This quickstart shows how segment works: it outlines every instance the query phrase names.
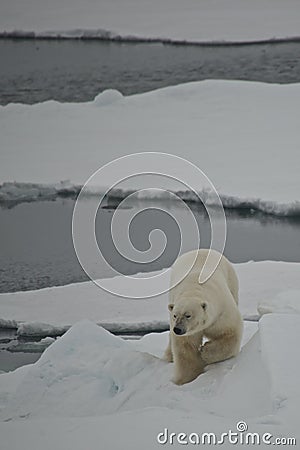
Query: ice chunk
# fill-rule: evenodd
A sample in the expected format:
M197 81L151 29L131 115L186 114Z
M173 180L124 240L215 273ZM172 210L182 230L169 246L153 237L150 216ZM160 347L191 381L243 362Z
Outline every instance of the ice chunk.
M51 337L47 337L35 342L36 341L30 342L13 342L7 346L7 350L14 353L19 352L23 352L28 353L26 352L35 353L41 353L47 348L54 342L55 342L55 339Z
M97 106L105 106L113 104L118 102L123 99L123 95L118 90L112 89L107 89L96 96L94 100L94 105Z

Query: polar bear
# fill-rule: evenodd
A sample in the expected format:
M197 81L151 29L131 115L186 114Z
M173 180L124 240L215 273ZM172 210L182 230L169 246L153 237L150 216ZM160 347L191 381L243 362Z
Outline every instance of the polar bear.
M170 333L169 344L165 352L164 359L170 362L174 362L175 373L172 381L179 385L190 382L203 372L206 365L225 360L238 354L243 330L243 322L238 307L238 280L232 265L226 258L216 251L212 250L210 262L212 268L219 262L216 269L211 277L201 285L199 281L199 276L209 253L208 249L192 250L178 258L171 269L171 286L175 286L169 291ZM183 276L189 267L193 268L184 278ZM204 267L210 271L209 264ZM206 343L202 342L206 337Z

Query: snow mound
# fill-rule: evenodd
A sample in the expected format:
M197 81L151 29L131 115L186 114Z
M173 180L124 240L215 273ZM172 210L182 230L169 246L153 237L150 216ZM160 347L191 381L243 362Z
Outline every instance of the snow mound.
M201 401L202 411L213 412L217 415L225 415L228 408L228 402L231 402L230 412L233 416L248 417L272 413L272 400L276 407L279 387L273 386L273 401L268 390L269 377L272 373L275 356L270 345L269 335L273 336L273 327L278 327L281 316L272 317L260 325L260 334L255 333L238 357L221 363L209 366L204 374L193 382L180 388L169 382L174 367L150 353L151 349L150 340L158 347L159 339L161 355L165 347L166 333L161 338L150 336L139 343L125 341L112 335L104 329L89 321L82 321L74 325L64 336L53 343L36 363L32 365L17 388L15 395L8 404L1 417L5 420L28 417L81 416L102 415L152 406L172 409L177 404L184 410L197 410ZM296 389L296 371L289 375L290 386L286 395ZM285 345L285 338L290 343L291 335L299 332L294 328L288 327L286 336L282 340L281 347ZM259 350L262 333L264 338L264 360L267 365L262 364ZM284 316L288 320L300 322L300 317L292 318ZM149 352L142 351L147 342ZM230 401L235 395L238 401ZM256 330L252 326L251 335Z
M113 89L107 89L99 94L95 97L93 102L95 106L105 106L117 103L118 102L124 98L122 94L122 93L117 90Z
M47 450L53 448L83 448L83 438L94 448L101 439L101 447L116 450L127 448L155 448L157 434L163 431L192 433L236 431L236 422L245 421L250 432L269 433L273 436L296 436L298 428L299 385L298 380L299 362L296 356L299 338L300 316L271 314L261 318L258 331L255 324L246 324L242 351L236 358L206 367L206 372L193 382L180 387L169 382L174 366L163 361L152 354L161 355L165 347L167 334L147 336L138 342L128 342L114 336L89 321L82 321L74 325L64 336L53 343L36 363L11 373L0 375L0 429L7 450L15 449L17 441L26 450L34 447L42 435ZM225 442L223 448L228 449L233 445ZM128 433L134 423L135 431ZM182 446L174 444L175 449Z
M0 380L0 411L6 407L6 406L11 400L13 398L18 387L26 375L30 368L30 364L19 368L12 372L8 373L1 373Z
M261 316L265 314L272 313L280 313L280 314L284 313L291 314L295 313L300 314L300 290L294 290L289 290L281 292L272 298L266 299L262 301L258 304L258 311Z
M107 414L128 407L129 403L134 403L129 397L135 398L135 402L144 395L142 387L152 372L158 374L167 364L150 354L138 352L129 343L113 335L89 321L81 321L73 326L65 335L50 346L43 354L38 362L32 366L17 389L15 397L5 412L5 419L33 416L38 417L59 416L82 416ZM165 371L165 383L170 375ZM149 389L145 392L149 396Z

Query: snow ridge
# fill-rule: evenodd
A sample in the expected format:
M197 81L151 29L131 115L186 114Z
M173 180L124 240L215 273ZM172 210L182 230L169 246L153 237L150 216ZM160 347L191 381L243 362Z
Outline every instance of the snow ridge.
M70 183L69 181L61 181L60 183L50 184L7 182L0 185L0 205L7 206L12 206L20 203L49 200L53 200L64 197L77 197L83 186ZM300 201L294 201L287 203L281 203L264 199L256 198L241 198L237 196L229 196L225 194L219 194L224 207L230 209L259 211L268 214L287 217L295 217L300 216ZM158 192L156 189L153 193L149 190L136 197L143 201L156 199L162 201L172 201L172 195L165 191ZM109 191L108 198L121 201L134 192L134 189L123 189L117 188ZM200 202L199 197L192 191L182 191L172 192L185 202ZM205 189L198 194L204 201L204 205L214 206L213 197L210 192ZM107 190L102 187L88 191L88 196L98 196Z
M123 35L112 31L100 28L98 29L90 29L78 28L78 29L46 31L39 32L24 30L0 31L0 39L26 39L49 40L66 40L66 39L107 41L130 43L156 43L180 45L219 46L245 45L292 42L300 42L300 37L298 35L286 37L255 38L247 40L239 39L241 40L208 40L200 40L172 38L139 36L132 34L127 34Z

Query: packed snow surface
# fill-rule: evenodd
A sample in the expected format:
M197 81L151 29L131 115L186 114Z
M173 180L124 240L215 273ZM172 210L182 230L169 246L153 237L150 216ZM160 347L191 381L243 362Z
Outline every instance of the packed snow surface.
M173 366L160 359L167 343L167 333L150 335L138 342L124 341L91 322L85 320L75 324L65 335L53 343L36 363L8 374L0 374L0 420L1 448L7 450L41 448L45 449L62 448L82 449L87 448L127 449L158 448L157 435L163 433L187 433L186 440L191 433L215 432L219 439L222 432L237 431L237 423L241 421L248 426L248 432L263 434L270 433L271 444L278 437L289 437L298 438L299 372L298 343L299 338L300 316L287 314L268 314L260 320L259 325L251 323L246 324L242 351L237 357L224 362L208 366L205 373L189 384L179 387L170 382ZM229 449L233 446L226 440L222 447ZM180 448L182 444L175 441L171 448Z
M145 0L87 0L83 3L79 0L52 0L50 4L45 0L11 0L7 2L2 2L0 20L0 34L5 36L50 37L74 37L133 40L137 39L188 42L248 42L299 37L300 5L298 0L250 0L246 2L242 0L153 0L149 3Z
M75 194L94 172L113 159L129 154L146 151L170 153L187 159L198 166L211 179L226 207L247 207L278 215L300 215L300 180L299 176L300 162L299 106L300 84L288 85L270 85L262 83L214 80L184 84L147 93L125 97L113 90L106 91L96 97L95 101L79 104L64 104L52 101L30 106L11 104L0 108L0 138L1 154L0 177L0 201L26 201ZM110 186L110 173L101 180L101 186L94 186L94 193ZM193 199L195 195L181 186L181 197L187 199ZM117 186L118 196L123 197L128 193L124 186ZM168 172L168 167L158 167L157 170ZM205 191L206 186L198 185L198 191Z
M148 299L134 299L118 297L103 290L92 282L85 282L59 287L55 287L39 290L4 294L0 294L0 327L16 328L19 335L28 336L55 336L63 333L73 324L82 319L87 318L96 322L112 332L124 332L128 333L152 331L160 331L168 329L168 293ZM293 313L299 311L300 273L300 264L295 263L267 262L251 262L233 265L239 277L240 287L240 309L244 319L257 320L261 314L268 312ZM125 275L104 280L103 284L107 290L117 284L121 287L125 280Z

